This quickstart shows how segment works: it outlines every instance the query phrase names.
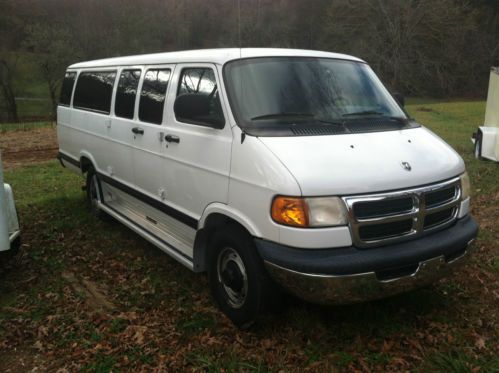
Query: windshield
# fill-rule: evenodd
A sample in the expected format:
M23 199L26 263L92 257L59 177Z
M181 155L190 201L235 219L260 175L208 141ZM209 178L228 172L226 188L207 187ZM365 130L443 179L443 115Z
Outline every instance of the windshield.
M364 63L326 58L280 57L238 60L225 65L225 77L230 100L239 125L246 129L267 127L276 129L282 126L299 126L323 124L350 124L359 120L379 122L380 118L395 121L406 121L407 117L368 65Z

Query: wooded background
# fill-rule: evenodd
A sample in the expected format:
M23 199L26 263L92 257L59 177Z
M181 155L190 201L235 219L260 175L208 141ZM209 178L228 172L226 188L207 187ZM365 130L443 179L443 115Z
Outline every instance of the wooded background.
M123 55L201 48L234 47L279 47L327 50L355 55L367 61L391 89L413 96L450 97L485 97L490 66L499 63L499 0L239 0L132 0L0 0L0 120L17 121L26 116L51 115L57 103L60 84L65 68L76 61ZM46 100L46 106L35 103Z

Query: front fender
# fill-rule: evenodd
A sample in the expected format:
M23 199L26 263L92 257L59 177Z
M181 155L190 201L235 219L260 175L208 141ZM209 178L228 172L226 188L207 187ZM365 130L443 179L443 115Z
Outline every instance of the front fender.
M213 203L206 207L199 221L198 225L198 229L203 229L205 226L208 217L212 214L216 213L224 215L232 219L240 224L254 237L262 237L262 233L258 228L246 215L235 209L227 205L220 203Z

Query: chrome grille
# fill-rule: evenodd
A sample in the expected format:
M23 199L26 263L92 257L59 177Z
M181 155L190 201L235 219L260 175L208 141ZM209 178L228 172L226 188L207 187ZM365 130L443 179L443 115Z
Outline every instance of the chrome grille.
M369 195L343 197L349 213L350 228L354 244L358 247L371 247L399 241L407 240L434 230L442 229L452 224L457 217L461 198L460 179L456 179L424 187L392 192Z
M387 200L373 201L361 202L355 203L353 207L355 216L358 218L364 218L377 217L400 213L406 212L410 212L413 208L413 201L412 197L408 196L409 197L396 198Z
M456 207L453 207L448 209L426 215L424 221L424 228L427 229L438 225L447 222L447 221L452 219L455 213Z

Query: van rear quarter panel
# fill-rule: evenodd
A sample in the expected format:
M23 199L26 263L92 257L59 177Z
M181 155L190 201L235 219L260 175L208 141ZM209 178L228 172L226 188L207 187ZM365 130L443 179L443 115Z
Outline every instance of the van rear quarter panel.
M96 169L100 172L107 174L105 167L105 160L107 155L108 149L107 122L110 120L108 115L77 109L73 109L71 116L71 145L68 154L79 160L83 156L90 155Z

